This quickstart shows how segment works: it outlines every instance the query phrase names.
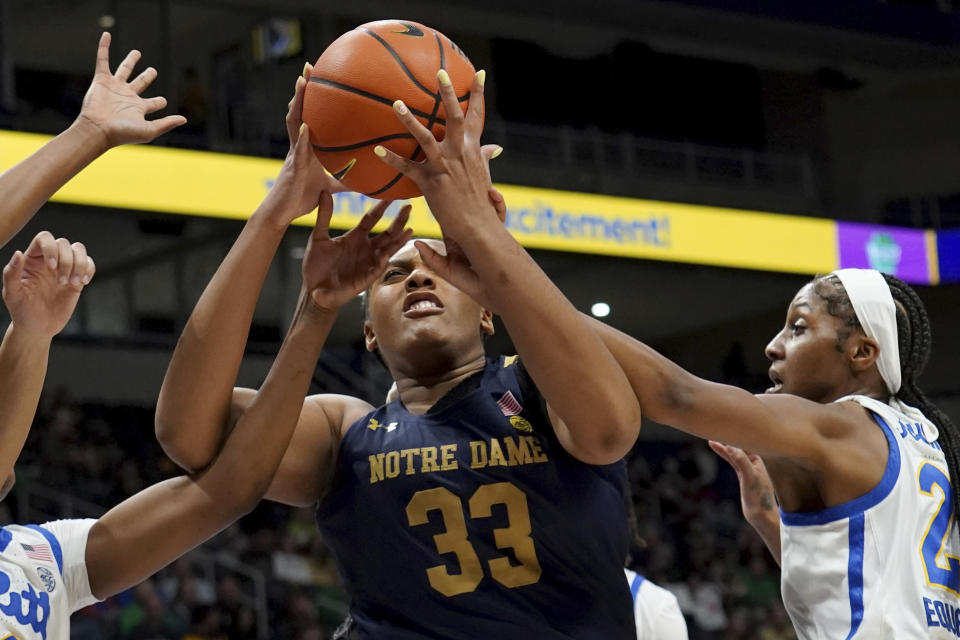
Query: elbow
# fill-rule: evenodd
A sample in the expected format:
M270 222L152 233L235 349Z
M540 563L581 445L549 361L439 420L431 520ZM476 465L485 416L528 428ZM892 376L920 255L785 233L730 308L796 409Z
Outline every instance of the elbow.
M164 420L158 411L155 421L155 435L163 451L173 462L192 475L198 473L207 467L210 461L203 458L196 450L189 447L184 442L180 430L168 421Z
M638 407L635 411L628 411L618 419L603 419L599 422L595 420L585 428L580 430L570 429L571 434L578 433L589 434L589 438L584 438L579 442L575 441L572 453L577 459L588 464L599 465L613 464L623 459L632 449L639 435L641 424L641 415Z
M642 420L642 412L638 400L632 393L629 396L621 399L609 416L606 423L608 426L604 429L600 439L600 450L607 464L618 461L629 453L635 444L640 432Z

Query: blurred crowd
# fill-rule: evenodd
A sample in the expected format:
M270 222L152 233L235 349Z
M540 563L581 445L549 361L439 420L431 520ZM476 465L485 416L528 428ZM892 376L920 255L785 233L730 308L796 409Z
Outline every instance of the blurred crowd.
M633 551L630 561L630 567L676 595L687 620L691 640L784 640L796 638L780 597L778 567L759 536L743 519L739 504L739 490L734 472L702 442L686 440L680 443L661 443L644 440L639 443L630 462L629 470L642 545Z
M336 569L316 529L312 509L292 509L265 501L252 514L143 584L74 615L72 638L87 640L253 640L260 624L266 637L288 640L321 640L329 637L346 615L348 604L338 585ZM795 637L780 600L778 569L759 538L741 517L735 474L701 442L640 440L628 464L642 543L631 553L630 567L676 594L687 619L691 639L784 640ZM180 472L163 454L153 434L153 408L77 404L62 392L45 397L18 468L18 485L0 513L4 521L40 521L66 517L97 516L97 506L107 507L156 482Z

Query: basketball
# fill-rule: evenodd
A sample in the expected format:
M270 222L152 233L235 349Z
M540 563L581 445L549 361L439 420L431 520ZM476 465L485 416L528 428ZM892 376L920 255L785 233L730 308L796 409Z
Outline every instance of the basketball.
M380 160L372 151L378 143L403 157L416 161L424 158L420 147L396 116L392 105L396 99L403 100L414 116L440 140L444 137L446 113L439 94L438 70L446 69L465 113L475 70L464 52L440 32L415 22L400 20L381 20L361 25L337 38L318 58L305 90L302 119L309 126L310 140L317 156L326 169L350 189L378 199L405 199L421 195L419 188L410 180Z

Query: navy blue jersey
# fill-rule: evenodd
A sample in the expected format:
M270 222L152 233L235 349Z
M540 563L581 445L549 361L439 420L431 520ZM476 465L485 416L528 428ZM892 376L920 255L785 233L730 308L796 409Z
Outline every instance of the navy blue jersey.
M488 360L485 370L455 387L424 415L410 414L399 399L379 408L352 425L341 440L332 488L317 506L318 525L337 562L343 583L352 600L353 638L401 639L450 638L605 640L635 638L631 596L622 568L629 546L625 505L626 475L623 463L597 467L576 460L560 446L546 417L543 399L515 357Z

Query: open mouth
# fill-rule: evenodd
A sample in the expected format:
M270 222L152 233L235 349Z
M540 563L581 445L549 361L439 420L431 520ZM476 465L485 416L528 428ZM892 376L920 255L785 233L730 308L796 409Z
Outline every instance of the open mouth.
M768 372L768 376L772 383L772 386L765 390L766 393L776 393L780 391L783 385L783 382L777 372L770 368Z
M414 318L437 314L442 312L443 306L439 299L433 294L428 292L410 293L404 301L403 312L403 316Z

